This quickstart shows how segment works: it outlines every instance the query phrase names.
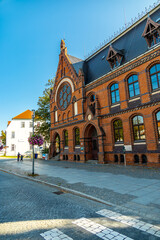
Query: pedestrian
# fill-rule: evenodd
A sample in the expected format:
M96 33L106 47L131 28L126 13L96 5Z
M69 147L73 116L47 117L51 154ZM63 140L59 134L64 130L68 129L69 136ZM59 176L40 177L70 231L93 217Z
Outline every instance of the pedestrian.
M21 153L21 161L23 161L23 155Z
M17 157L17 161L19 161L20 155L20 153L18 151Z

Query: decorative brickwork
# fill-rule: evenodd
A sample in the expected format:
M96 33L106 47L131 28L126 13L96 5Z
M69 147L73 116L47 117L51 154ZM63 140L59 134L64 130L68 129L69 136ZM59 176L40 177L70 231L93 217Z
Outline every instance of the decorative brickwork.
M61 49L54 88L51 94L51 144L50 159L58 154L60 155L60 160L85 162L89 160L96 160L100 163L105 163L124 164L125 159L127 164L138 164L152 166L160 166L160 90L159 85L160 79L159 75L160 67L160 45L158 44L144 52L140 55L130 61L115 68L88 84L85 83L89 73L86 69L86 62L71 56L67 54L67 49L63 40L61 43ZM119 63L121 63L121 58L125 58L125 53L120 55L120 51L110 48L113 52L115 56L119 53ZM155 69L156 73L150 73L150 69L156 65ZM158 87L153 89L154 80ZM67 86L62 95L63 86ZM112 53L108 58L109 62L112 57ZM156 81L152 76L156 75ZM65 103L68 96L68 101L65 105ZM116 101L111 100L112 96ZM115 84L115 88L111 89Z

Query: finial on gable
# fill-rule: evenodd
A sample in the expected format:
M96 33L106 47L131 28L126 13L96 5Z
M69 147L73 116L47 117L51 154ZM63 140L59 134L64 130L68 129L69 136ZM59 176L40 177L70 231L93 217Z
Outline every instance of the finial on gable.
M61 41L61 46L60 44L61 52L64 48L65 50L65 43L63 39Z

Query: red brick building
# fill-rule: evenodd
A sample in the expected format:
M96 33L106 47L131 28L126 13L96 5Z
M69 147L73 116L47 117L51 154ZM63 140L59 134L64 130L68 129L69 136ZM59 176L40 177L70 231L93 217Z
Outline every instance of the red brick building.
M127 164L135 164L160 165L160 7L157 6L144 16L106 44L85 60L79 59L68 54L67 49L63 40L61 42L58 67L53 91L51 93L50 107L51 115L51 145L50 158L60 153L60 159L63 160L84 162L90 160L98 160L99 163L124 163L124 146L125 148L125 157Z

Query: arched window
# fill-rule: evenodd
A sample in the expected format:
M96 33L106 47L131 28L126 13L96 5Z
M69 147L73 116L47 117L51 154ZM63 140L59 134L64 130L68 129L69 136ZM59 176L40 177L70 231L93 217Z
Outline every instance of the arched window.
M119 90L119 88L118 83L116 83L112 85L110 89L111 89L111 100L112 104L113 104L120 101Z
M67 119L69 122L71 117L71 112L69 111L68 110Z
M115 142L123 142L123 132L122 121L120 120L116 120L113 122L114 132L114 136Z
M120 154L120 163L124 163L124 155L122 154Z
M155 64L154 66L150 68L150 76L151 80L152 90L154 90L158 88L160 88L160 64Z
M134 156L134 163L139 163L139 157L136 153Z
M147 164L147 157L144 153L141 158L142 160L142 164Z
M66 130L64 130L64 146L67 147L68 147L68 131Z
M138 115L139 116L135 116L132 120L133 128L134 138L135 142L137 140L145 140L145 133L144 124L143 117Z
M117 163L118 163L118 155L116 153L114 156L114 162Z
M140 94L139 86L138 77L137 75L134 75L130 76L128 80L128 84L129 96L130 98Z
M75 128L75 146L79 146L80 144L80 132L79 128Z
M157 111L156 117L157 123L158 137L159 141L160 139L160 111L158 113Z

